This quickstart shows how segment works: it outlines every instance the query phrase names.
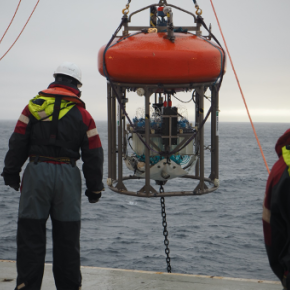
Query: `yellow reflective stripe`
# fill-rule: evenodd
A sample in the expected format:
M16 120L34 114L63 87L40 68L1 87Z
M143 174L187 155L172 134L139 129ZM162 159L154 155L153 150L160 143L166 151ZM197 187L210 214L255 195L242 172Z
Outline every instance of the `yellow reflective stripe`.
M38 114L40 118L44 120L41 121L50 121L50 119L48 118L44 119L42 118L48 117L48 115L44 112L46 111L39 111Z
M17 285L17 289L21 289L25 287L25 284L23 283L21 284L18 286Z
M88 138L90 138L94 136L98 135L98 133L97 128L93 128L95 129L88 130L87 133Z
M271 213L272 212L263 205L263 212L262 219L268 223L270 223Z
M282 149L282 154L284 161L288 167L288 172L290 176L290 150L287 149L285 145Z
M26 116L22 114L21 114L19 118L19 121L24 122L22 123L28 124L29 122L29 118Z

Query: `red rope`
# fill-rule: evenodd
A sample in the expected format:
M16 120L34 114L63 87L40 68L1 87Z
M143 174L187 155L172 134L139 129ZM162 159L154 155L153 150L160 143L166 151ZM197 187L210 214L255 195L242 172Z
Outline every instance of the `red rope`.
M216 13L212 0L210 0L215 16L219 27L220 32L222 36L226 49L228 55L230 60L231 65L237 81L238 86L240 90L249 119L255 136L259 147L267 170L270 175L270 171L264 154L260 143L258 137L253 123L249 112L248 108L240 83L236 72L230 55L222 30Z
M0 61L3 59L6 54L7 54L17 41L24 30L29 21L37 6L40 0L38 0L33 10L24 26L20 33L16 39L10 47L6 52L0 59ZM4 36L3 36L1 40L2 40ZM20 2L19 3L20 5Z
M0 45L2 41L7 32L13 21L17 12L19 7L22 0L20 0L17 7L12 19L10 22L10 23L2 37L0 41Z

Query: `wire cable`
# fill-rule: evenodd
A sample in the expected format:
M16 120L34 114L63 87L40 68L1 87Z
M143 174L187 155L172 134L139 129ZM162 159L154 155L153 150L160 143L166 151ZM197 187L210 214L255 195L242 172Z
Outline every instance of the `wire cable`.
M0 45L2 41L7 32L11 25L14 19L19 7L22 0L20 0L17 7L15 12L9 24L9 25L3 35L0 41Z
M248 115L252 128L255 136L265 164L267 170L270 175L270 171L264 154L260 143L258 137L253 123L250 115L246 101L240 84L238 77L233 64L230 54L228 49L227 44L222 31L221 26L216 13L212 0L210 0L215 16L219 27L220 32L224 42L227 53L229 57L230 61L234 74L236 78L237 83L242 96L243 101Z
M17 37L16 39L10 47L6 52L0 59L0 62L5 56L11 49L17 41L24 30L29 21L35 10L40 0L38 0L32 12L29 17L20 33Z
M193 101L193 97L191 97L189 101L183 101L175 96L176 95L172 95L173 97L182 103L191 103L189 102Z

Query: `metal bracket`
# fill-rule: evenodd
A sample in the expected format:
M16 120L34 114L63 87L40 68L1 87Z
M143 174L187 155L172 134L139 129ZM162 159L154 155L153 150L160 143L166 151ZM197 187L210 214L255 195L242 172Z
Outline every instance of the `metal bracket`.
M116 186L115 186L118 190L123 191L128 191L123 182L121 181L123 180L118 180L118 182Z
M204 190L208 189L207 185L203 182L199 182L199 183L195 189L193 190L193 194L199 194L199 192L203 192Z
M147 186L145 185L136 193L145 193L149 195L150 193L156 195L154 196L158 195L158 193L151 185ZM149 189L149 191L146 190Z
M209 28L209 32L210 32L208 36L205 36L205 38L208 38L206 39L211 40L212 36L211 35L212 26L210 23Z

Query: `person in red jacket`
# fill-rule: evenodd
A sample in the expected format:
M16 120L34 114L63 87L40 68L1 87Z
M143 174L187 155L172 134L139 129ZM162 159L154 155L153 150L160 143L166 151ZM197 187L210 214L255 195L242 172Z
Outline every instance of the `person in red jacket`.
M54 73L55 81L49 85L48 89L39 92L24 109L17 123L14 131L9 141L9 149L5 158L5 166L1 175L4 177L5 184L18 191L20 187L20 172L23 165L29 157L29 162L24 172L21 187L21 194L19 206L17 237L17 282L16 289L31 290L39 290L41 287L44 269L46 246L46 221L50 215L52 222L53 246L53 272L57 290L78 290L81 286L80 255L81 182L80 171L76 165L76 161L81 157L83 162L83 173L86 180L87 189L85 193L90 203L94 203L98 201L104 188L102 181L103 173L103 151L99 135L94 121L86 109L84 102L80 99L81 71L74 63L66 62L58 67Z
M269 176L267 183L265 197L263 207L263 222L264 238L268 257L271 268L275 274L281 281L284 288L290 290L290 207L290 128L279 138L276 144L275 149L278 155L279 159L274 165Z

